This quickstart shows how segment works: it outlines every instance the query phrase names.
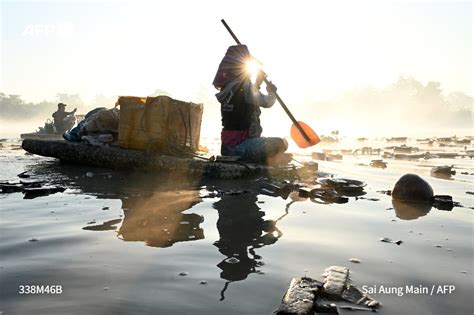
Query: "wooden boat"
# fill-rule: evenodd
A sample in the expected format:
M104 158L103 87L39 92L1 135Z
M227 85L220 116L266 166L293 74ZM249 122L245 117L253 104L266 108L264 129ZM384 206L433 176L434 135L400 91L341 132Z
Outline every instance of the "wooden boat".
M287 174L294 173L294 168L282 168L270 167L265 165L249 164L238 161L213 161L206 159L183 157L179 157L154 153L148 153L144 151L122 149L118 147L110 146L97 147L88 145L81 143L62 140L49 140L25 139L22 144L22 148L26 151L35 154L43 156L56 158L64 162L110 168L124 170L135 170L159 172L172 172L187 176L199 176L223 179L229 179L260 176L264 175Z

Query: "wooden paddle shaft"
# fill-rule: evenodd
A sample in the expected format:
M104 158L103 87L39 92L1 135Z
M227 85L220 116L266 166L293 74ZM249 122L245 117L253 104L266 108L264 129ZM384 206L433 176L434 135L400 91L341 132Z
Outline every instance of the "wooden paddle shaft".
M306 141L310 142L310 139L301 126L289 110L285 103L283 101L274 89L273 93L274 93L276 98L287 114L299 131L302 134ZM225 21L224 19L221 19L221 21L230 34L238 45L241 45L241 43ZM272 85L266 77L264 77L264 81L267 86L272 86Z

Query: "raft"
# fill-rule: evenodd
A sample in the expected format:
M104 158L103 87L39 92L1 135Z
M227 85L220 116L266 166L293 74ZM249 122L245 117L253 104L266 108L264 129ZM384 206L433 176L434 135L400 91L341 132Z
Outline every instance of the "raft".
M31 139L50 140L61 140L63 139L62 135L58 134L45 134L33 132L31 133L25 133L20 135L20 138L23 139Z
M239 162L218 162L197 158L178 157L154 153L148 153L143 151L124 149L112 146L105 147L97 147L77 142L73 142L62 140L48 140L26 139L22 142L22 147L25 151L42 156L56 158L63 162L93 166L121 170L135 170L157 172L172 172L182 175L195 177L199 176L212 178L225 179L233 179L266 175L271 172L273 174L281 172L289 171L288 168L280 169L264 165L250 164Z

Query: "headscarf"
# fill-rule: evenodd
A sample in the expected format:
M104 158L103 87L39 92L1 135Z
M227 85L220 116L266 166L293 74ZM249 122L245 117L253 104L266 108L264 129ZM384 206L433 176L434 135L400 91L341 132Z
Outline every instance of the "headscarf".
M213 84L219 90L226 86L229 82L233 81L238 78L242 80L248 75L246 68L246 64L251 58L250 53L246 45L235 45L229 47L225 55L220 64L214 79Z

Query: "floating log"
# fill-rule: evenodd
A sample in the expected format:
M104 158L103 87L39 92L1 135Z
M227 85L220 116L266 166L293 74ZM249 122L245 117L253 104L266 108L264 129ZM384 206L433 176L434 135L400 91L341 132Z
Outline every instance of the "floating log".
M123 170L162 171L172 172L188 176L202 176L215 178L228 179L248 177L286 172L291 171L286 168L277 168L264 165L250 164L239 162L215 162L197 158L189 158L172 156L135 150L127 150L112 146L106 147L99 147L91 146L76 142L47 140L25 139L22 144L23 149L28 152L43 156L56 158L69 163L79 164Z
M302 315L306 315L313 314L313 308L316 297L318 293L319 288L322 287L322 283L316 280L306 277L301 278L293 278L290 284L289 288L283 297L280 305L278 309L275 313L278 315L293 314Z
M279 307L274 313L278 315L308 315L313 314L330 313L339 314L338 309L356 310L373 311L380 306L379 302L363 292L351 283L349 276L350 271L347 267L335 266L331 266L325 269L323 282L306 277L298 278L293 278L287 291L283 297ZM340 301L353 304L348 306L340 305ZM362 307L355 306L360 304Z

